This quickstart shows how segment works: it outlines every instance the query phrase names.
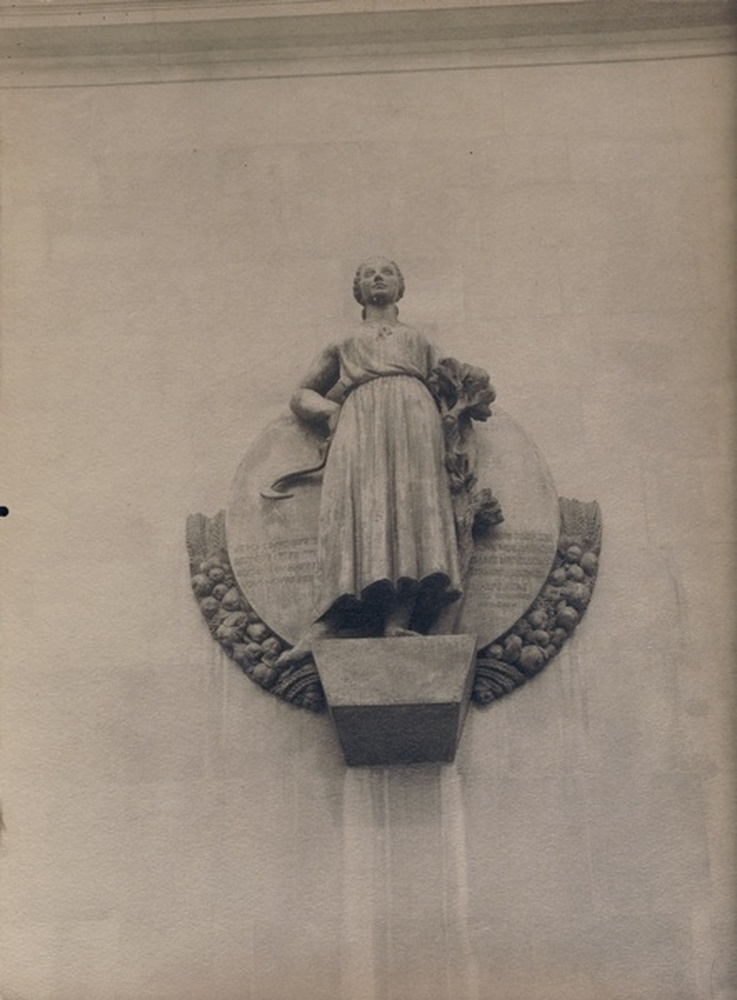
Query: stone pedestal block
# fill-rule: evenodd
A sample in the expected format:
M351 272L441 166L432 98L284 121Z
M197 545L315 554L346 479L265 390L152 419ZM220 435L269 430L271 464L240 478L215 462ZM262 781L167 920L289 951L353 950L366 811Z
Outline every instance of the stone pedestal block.
M474 671L477 640L475 635L449 635L392 638L328 640L315 644L314 657L346 761L350 765L382 765L453 761L467 710Z

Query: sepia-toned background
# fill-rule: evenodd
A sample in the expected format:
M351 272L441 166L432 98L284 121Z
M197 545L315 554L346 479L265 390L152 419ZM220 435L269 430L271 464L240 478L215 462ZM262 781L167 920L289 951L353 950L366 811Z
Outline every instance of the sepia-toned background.
M135 82L125 76L136 54L108 55L88 72L78 51L68 76L39 60L9 78L2 95L2 293L3 521L2 917L0 991L7 1000L735 1000L733 559L734 239L735 57L698 40L674 51L625 39L599 51L454 66L443 58L320 69L319 52L304 72L217 79L205 52L179 81L150 55ZM397 259L408 283L400 314L456 355L489 370L501 403L541 448L561 494L601 502L605 543L594 601L574 639L537 680L486 710L471 709L455 765L346 770L328 718L294 710L253 686L213 643L190 593L183 527L189 512L217 513L248 445L280 411L316 351L356 317L351 274L367 252Z

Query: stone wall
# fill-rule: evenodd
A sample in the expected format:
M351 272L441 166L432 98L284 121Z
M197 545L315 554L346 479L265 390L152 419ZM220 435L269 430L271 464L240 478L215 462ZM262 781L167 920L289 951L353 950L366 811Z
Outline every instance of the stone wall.
M20 87L3 92L3 381L7 571L3 704L3 922L1 986L5 1000L488 1000L726 1000L735 996L734 941L733 556L731 517L734 272L734 60L723 56L158 84ZM264 424L281 412L295 382L318 349L356 315L349 284L357 261L374 250L399 259L409 286L400 312L458 356L488 368L504 408L521 422L545 455L561 494L601 502L605 545L594 601L573 641L537 680L486 710L472 709L455 765L346 771L328 719L292 709L257 690L213 644L190 595L183 529L187 513L223 508L236 465Z

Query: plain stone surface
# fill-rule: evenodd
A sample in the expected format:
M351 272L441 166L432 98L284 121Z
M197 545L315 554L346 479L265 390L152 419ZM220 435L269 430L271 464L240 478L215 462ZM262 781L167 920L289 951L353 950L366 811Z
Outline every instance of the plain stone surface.
M332 640L317 643L314 652L315 661L346 762L351 765L395 765L453 761L467 710L475 665L476 635L449 635L392 638Z
M3 389L4 519L2 948L0 988L8 1000L286 1000L624 1000L733 1000L735 993L734 747L732 474L734 457L734 61L729 57L583 65L129 87L22 89L3 92ZM355 315L349 287L356 262L375 250L399 259L409 284L400 315L489 370L501 402L541 448L561 494L600 501L606 528L595 597L572 643L536 680L486 711L470 711L455 764L364 771L346 768L329 719L297 711L260 692L218 652L189 593L184 527L187 513L222 509L237 464L334 327Z

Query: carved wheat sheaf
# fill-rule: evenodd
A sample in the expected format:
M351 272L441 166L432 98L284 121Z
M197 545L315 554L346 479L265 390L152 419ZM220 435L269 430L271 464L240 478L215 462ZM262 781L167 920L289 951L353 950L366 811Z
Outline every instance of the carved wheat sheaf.
M598 503L560 498L560 535L554 563L546 581L527 612L511 628L478 652L472 699L478 705L486 705L521 686L544 669L573 634L590 602L597 575L602 533L601 512ZM211 634L227 654L255 684L291 704L320 713L326 707L325 697L317 671L312 661L291 669L277 671L276 660L287 645L260 619L237 584L227 552L224 511L211 518L196 513L187 520L187 542L193 591Z

